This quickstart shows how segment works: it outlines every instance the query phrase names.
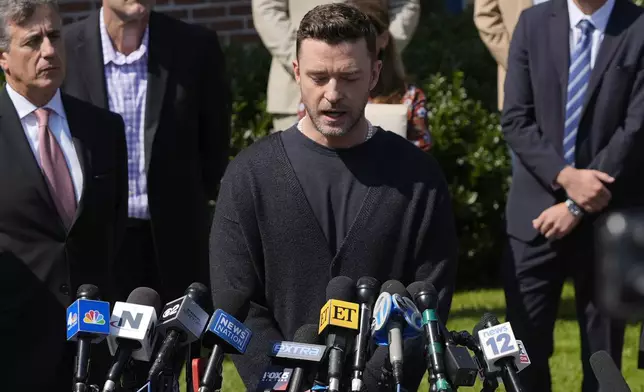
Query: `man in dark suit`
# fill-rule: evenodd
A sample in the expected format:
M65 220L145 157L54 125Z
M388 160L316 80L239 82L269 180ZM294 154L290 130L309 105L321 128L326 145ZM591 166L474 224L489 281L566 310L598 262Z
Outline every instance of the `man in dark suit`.
M23 391L69 391L72 387L74 345L66 342L65 310L75 298L76 289L82 284L94 284L101 290L103 299L110 299L108 276L111 272L119 239L124 234L127 203L126 149L122 119L117 115L61 93L59 89L65 74L65 55L61 35L62 23L54 0L11 0L0 3L0 65L5 73L7 84L0 91L0 231L0 336L4 336L3 350L7 355L2 365L2 390Z
M594 285L595 277L593 239L593 226L598 217L610 209L641 205L644 201L644 184L641 180L644 114L644 19L642 9L627 0L553 0L524 11L516 28L510 50L502 125L505 137L518 157L507 205L507 229L509 245L503 268L508 316L518 338L523 339L533 364L519 374L527 391L550 391L548 359L553 350L553 329L565 277L572 276L575 286L577 315L580 325L584 376L583 391L596 391L598 387L587 360L594 351L607 350L620 365L624 324L608 318L598 309Z
M140 286L148 286L159 292L163 301L168 302L183 295L190 283L197 281L208 284L208 240L213 207L220 179L228 160L230 132L231 99L224 71L224 60L216 33L199 26L187 24L151 10L154 0L104 0L102 9L84 20L67 27L64 38L69 58L63 91L84 100L122 115L125 121L128 152L129 195L128 200L128 227L118 261L114 279L119 285L119 298L124 301L133 289Z
M104 0L102 9L82 21L69 26L65 33L65 43L69 57L67 77L62 88L65 92L122 115L125 121L128 150L129 188L128 229L119 261L118 279L121 285L121 298L125 299L132 289L146 284L158 291L165 303L181 296L190 283L204 280L208 275L208 238L213 206L220 179L228 160L230 129L230 102L229 88L224 75L224 60L216 34L202 27L187 24L151 10L154 0L129 1L119 0Z

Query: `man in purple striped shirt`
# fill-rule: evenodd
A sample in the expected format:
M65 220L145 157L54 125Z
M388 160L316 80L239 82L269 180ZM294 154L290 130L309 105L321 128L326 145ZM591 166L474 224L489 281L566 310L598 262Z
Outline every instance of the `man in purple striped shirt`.
M114 300L125 300L134 287L147 286L158 291L163 301L168 302L181 296L190 283L198 281L208 285L208 237L213 207L220 179L228 160L231 101L221 49L215 32L179 21L153 11L154 0L103 0L103 7L84 20L69 26L65 33L65 42L68 53L67 77L63 87L67 93L120 114L124 120L128 154L128 227L120 255L112 270L111 280L117 290Z

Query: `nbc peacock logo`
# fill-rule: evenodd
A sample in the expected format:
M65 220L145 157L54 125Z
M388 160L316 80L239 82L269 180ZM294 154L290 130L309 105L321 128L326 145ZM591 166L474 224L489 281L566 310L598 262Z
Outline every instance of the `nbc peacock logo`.
M87 312L86 311L83 321L84 323L89 324L104 325L105 323L104 317L99 311L91 310Z

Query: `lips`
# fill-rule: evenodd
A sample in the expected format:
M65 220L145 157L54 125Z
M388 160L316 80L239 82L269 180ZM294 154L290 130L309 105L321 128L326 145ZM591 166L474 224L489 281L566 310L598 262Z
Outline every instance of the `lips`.
M337 110L324 110L320 113L324 116L332 120L336 120L342 118L346 113L345 111Z
M44 68L39 71L40 73L44 73L57 70L59 69L59 67L52 66Z

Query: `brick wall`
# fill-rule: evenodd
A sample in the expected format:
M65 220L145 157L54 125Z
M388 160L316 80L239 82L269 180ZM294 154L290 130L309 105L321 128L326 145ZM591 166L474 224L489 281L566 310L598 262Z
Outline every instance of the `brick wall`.
M254 28L251 13L251 0L156 0L155 10L162 12L190 23L196 23L216 30L224 44L232 42L259 42L259 38ZM59 0L60 8L66 23L84 18L91 11L100 8L101 0Z

